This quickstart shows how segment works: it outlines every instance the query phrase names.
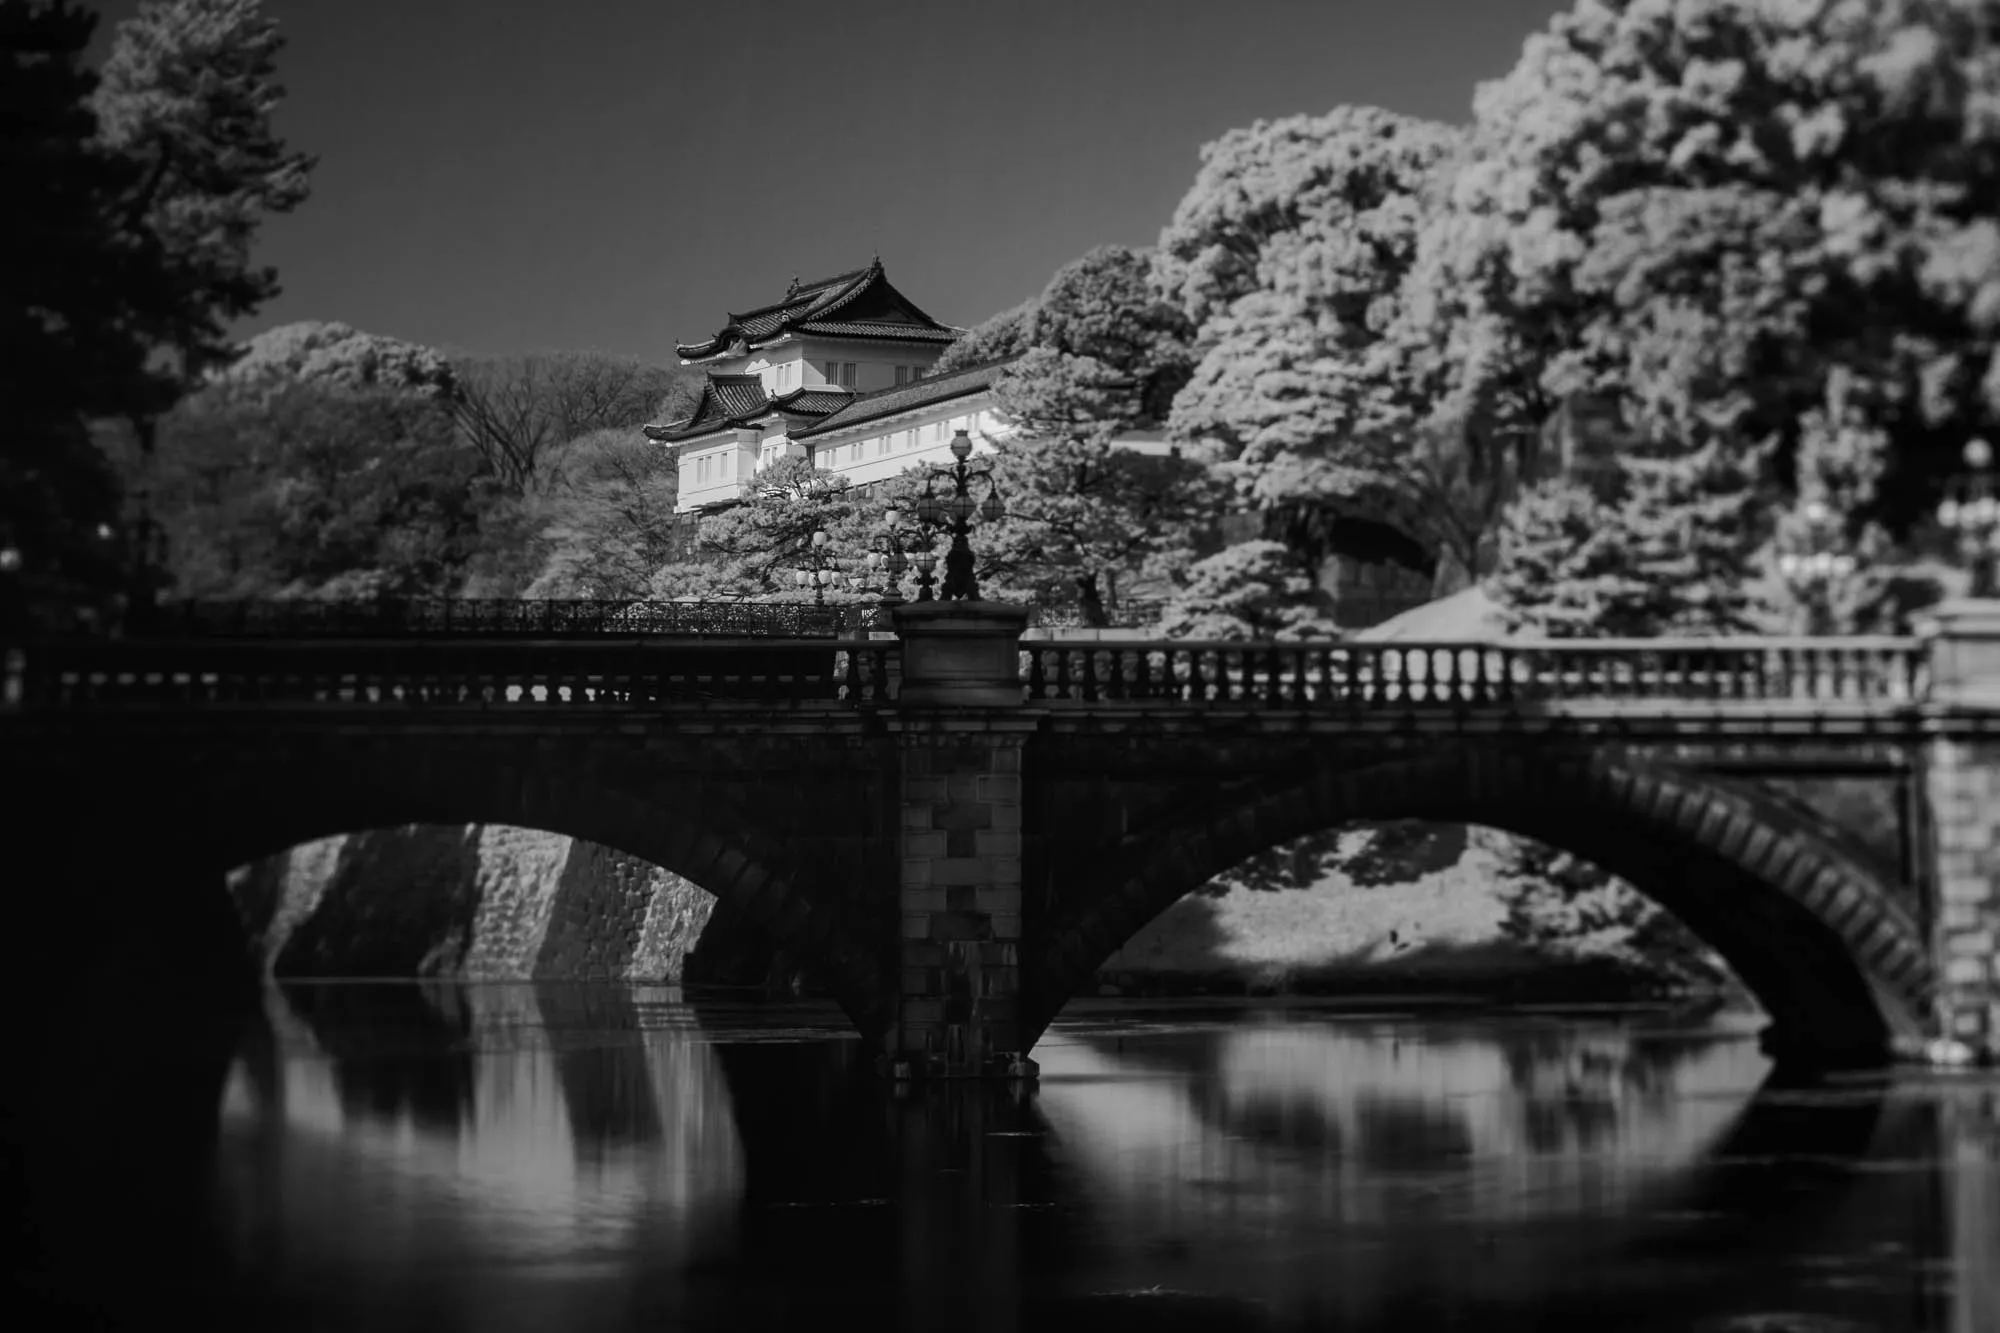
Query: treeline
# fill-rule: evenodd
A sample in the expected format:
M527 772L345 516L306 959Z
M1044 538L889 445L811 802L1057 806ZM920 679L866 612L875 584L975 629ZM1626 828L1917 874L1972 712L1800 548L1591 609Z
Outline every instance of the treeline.
M688 402L688 375L609 355L573 352L453 356L327 323L287 325L261 335L158 421L156 458L128 462L149 485L152 508L164 530L173 593L190 597L553 596L627 595L669 558L674 531L675 475L672 455L642 437L637 427Z
M1477 91L1470 125L1447 127L1364 106L1259 123L1206 146L1196 179L1151 250L1104 247L1063 268L1039 296L984 323L946 353L940 371L1007 356L997 400L1024 429L995 459L1010 516L976 543L982 584L1015 595L1093 603L1135 586L1172 597L1176 631L1249 636L1324 631L1325 598L1314 579L1348 523L1384 518L1438 557L1440 590L1479 580L1518 628L1553 635L1889 630L1959 575L1912 568L1955 553L1931 516L1965 444L2000 425L2000 122L1985 111L2000 94L1996 10L1979 0L1778 6L1726 0L1699 8L1583 3L1528 40L1516 69ZM667 586L781 596L787 553L817 527L856 565L882 505L790 481L745 491L774 518L731 518L708 543L733 571L667 579ZM1232 509L1256 517L1258 543L1215 552L1214 518ZM1181 456L1164 461L1112 449L1118 434L1163 428ZM1804 577L1784 576L1786 555L1834 549L1860 558Z

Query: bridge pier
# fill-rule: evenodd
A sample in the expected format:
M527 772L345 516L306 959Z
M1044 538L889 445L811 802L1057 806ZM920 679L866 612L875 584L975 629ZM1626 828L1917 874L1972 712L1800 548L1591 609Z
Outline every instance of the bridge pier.
M1034 723L1006 713L1022 705L1017 646L1028 615L1024 608L984 602L931 602L906 605L895 612L905 658L898 716L901 761L898 992L883 1063L897 1079L952 1077L1035 1077L1035 1063L1027 1058L1020 1007L1022 919L1022 757Z
M1932 735L1924 750L1924 781L1933 823L1930 873L1932 946L1942 972L1937 1019L1940 1039L1933 1047L1933 1058L1948 1064L1982 1058L2000 1063L2000 726L1991 721L2000 704L2000 600L1944 603L1918 631L1928 642L1931 666ZM1983 715L1986 726L1967 725L1971 714Z

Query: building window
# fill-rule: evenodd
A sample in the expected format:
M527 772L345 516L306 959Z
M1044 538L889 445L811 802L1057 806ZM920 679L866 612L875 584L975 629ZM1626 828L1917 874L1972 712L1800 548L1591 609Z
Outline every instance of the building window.
M896 386L903 386L911 380L911 367L895 366L895 382Z
M855 363L844 363L841 367L841 383L843 387L855 388L857 367Z

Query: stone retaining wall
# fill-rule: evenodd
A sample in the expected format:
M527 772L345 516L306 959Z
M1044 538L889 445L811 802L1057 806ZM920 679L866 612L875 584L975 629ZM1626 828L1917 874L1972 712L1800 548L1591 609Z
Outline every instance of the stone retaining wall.
M283 977L419 976L487 980L544 979L673 982L684 980L684 963L710 919L715 899L683 878L615 851L553 834L504 826L445 827L424 825L362 832L305 844L231 875L231 888L256 953L269 973Z

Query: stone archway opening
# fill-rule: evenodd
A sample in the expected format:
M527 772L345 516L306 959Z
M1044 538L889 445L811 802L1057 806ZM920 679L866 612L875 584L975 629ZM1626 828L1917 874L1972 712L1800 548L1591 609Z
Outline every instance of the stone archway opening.
M1388 996L1417 993L1478 1001L1731 1003L1753 1010L1754 998L1720 955L1655 899L1586 860L1545 843L1482 824L1404 820L1359 822L1304 835L1260 853L1181 897L1139 928L1100 964L1087 991L1103 995L1261 995Z
M227 882L255 955L269 976L287 978L435 978L474 981L588 981L760 988L777 993L804 994L814 981L805 965L739 904L726 902L693 880L618 848L559 833L508 824L412 824L368 829L310 840L234 868Z
M1090 991L1099 967L1155 917L1210 880L1316 832L1365 820L1483 825L1540 841L1615 874L1671 913L1723 961L1771 1019L1765 1049L1793 1063L1823 1066L1874 1063L1919 1050L1931 1026L1938 978L1914 920L1872 872L1854 862L1807 816L1730 779L1622 759L1608 752L1576 754L1468 744L1368 765L1342 766L1331 756L1323 766L1172 806L1157 824L1131 830L1056 894L1028 975L1027 1035L1037 1036L1070 996Z

